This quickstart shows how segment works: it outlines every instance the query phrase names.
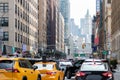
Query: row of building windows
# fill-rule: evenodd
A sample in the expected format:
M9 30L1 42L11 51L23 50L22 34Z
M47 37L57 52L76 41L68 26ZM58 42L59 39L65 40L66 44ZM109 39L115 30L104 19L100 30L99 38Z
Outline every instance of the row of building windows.
M35 37L36 39L38 34L38 33L33 30L29 28L30 27L19 20L15 19L15 28L28 34Z
M0 26L4 27L8 27L9 23L9 21L8 17L0 17Z
M18 0L18 4L19 2L20 4L20 5L28 11L29 11L29 3L25 0ZM16 1L17 1L17 0L16 0Z
M15 19L15 26L17 29L29 34L29 26L25 25L24 23L19 20Z
M29 23L29 15L24 11L21 10L23 9L20 9L16 4L15 7L15 12L16 14L27 22Z
M3 32L3 36L2 41L8 41L9 39L9 35L8 31L4 31L6 32Z
M17 42L24 43L28 45L29 45L29 38L25 37L26 36L21 35L16 32L15 35L15 41Z
M37 22L33 20L34 19L29 16L29 13L26 12L16 5L15 6L15 13L24 20L30 24L34 26L37 26L39 24ZM36 19L38 19L37 17ZM34 11L33 10L33 12L34 12Z
M3 12L1 13L5 12L4 13L7 12L8 12L9 9L8 4L9 3L0 3L0 12Z
M36 43L37 45L37 43L27 37L23 36L24 35L18 34L16 31L15 36L15 41L21 43L22 44L23 43L27 45L31 45L32 47L33 43Z
M34 11L36 10L34 9L38 10L38 4L33 0L28 1L28 2L24 0L18 0L18 4L19 2L23 8L25 8L26 11L30 13L36 18L38 17L38 15L36 11ZM33 7L30 7L30 1L32 6L33 4L34 8L36 9L31 8Z

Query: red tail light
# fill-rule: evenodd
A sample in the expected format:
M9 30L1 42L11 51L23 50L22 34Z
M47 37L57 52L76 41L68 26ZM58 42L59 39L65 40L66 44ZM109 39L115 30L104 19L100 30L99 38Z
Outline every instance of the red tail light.
M8 68L4 69L9 72L15 72L15 73L19 72L18 69Z
M112 73L110 72L106 72L102 74L103 76L108 77L112 77Z
M85 73L83 72L78 72L77 71L76 76L81 76L79 77L85 76Z
M55 72L46 72L46 74L51 75L55 75L57 73Z

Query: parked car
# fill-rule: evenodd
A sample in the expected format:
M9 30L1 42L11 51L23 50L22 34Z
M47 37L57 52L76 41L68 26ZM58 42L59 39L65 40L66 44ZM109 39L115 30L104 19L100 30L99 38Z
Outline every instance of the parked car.
M75 79L76 80L114 80L113 72L111 70L108 64L103 62L97 62L93 61L95 62L85 62L81 65L80 69L76 72Z
M64 80L64 69L60 69L58 64L56 63L58 62L52 61L47 61L49 60L46 61L38 62L33 65L33 66L37 66L38 67L37 70L41 73L42 79L43 80Z
M76 76L75 75L76 70L78 70L83 62L84 62L84 59L80 59L80 60L75 61L72 66L67 66L66 69L65 76L69 79L71 79L72 76Z
M27 60L23 58L17 58L11 57L13 58L9 57L0 57L0 80L41 80L41 76L40 72L35 69L38 68L34 66L33 68L31 64L28 60Z

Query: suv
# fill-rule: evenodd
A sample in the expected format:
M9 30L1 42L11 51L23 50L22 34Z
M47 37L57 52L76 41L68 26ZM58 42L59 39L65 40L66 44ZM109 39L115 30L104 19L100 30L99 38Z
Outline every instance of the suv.
M90 62L85 62L81 65L80 69L76 72L75 79L76 80L114 80L114 76L112 71L111 70L108 64L109 63L97 61L92 61Z
M75 72L79 69L81 65L84 61L84 59L80 59L82 60L78 60L74 62L72 66L68 66L66 67L65 76L69 79L71 79L72 76L75 76Z
M0 60L0 73L1 79L0 80L41 80L41 76L39 71L35 70L38 68L36 67L32 67L31 63L27 60L23 58L10 58L6 57L5 59L5 57L1 57Z

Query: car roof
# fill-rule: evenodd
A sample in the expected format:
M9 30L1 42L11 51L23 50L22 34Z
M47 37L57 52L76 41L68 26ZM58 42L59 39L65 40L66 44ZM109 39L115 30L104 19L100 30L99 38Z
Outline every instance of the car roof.
M94 59L85 59L86 62L89 61L87 62L92 61L101 61L101 59L96 59L92 58Z
M37 62L34 64L58 64L55 62L49 61L45 62L41 61L42 62Z
M17 60L22 59L27 60L25 58L17 57L0 57L0 60Z

